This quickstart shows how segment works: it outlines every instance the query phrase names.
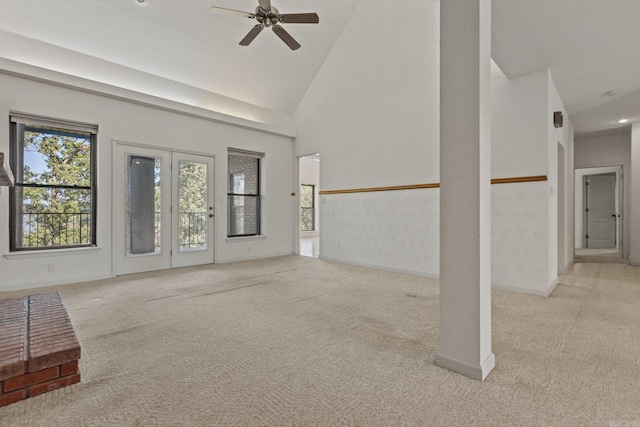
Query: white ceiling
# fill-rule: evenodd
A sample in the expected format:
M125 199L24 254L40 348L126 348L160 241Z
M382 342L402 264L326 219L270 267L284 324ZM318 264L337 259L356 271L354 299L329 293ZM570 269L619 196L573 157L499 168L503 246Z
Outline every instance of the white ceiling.
M577 132L583 134L623 126L615 122L621 118L640 121L640 14L640 0L493 0L492 27L492 57L509 78L550 67L558 91L570 115ZM617 96L606 96L607 91L620 91Z
M211 5L254 12L258 0L149 0L148 6L140 7L132 0L1 0L0 5L0 28L10 33L44 42L219 94L281 112L293 112L335 42L358 0L342 0L338 2L315 2L311 0L278 0L273 2L281 13L316 12L320 15L320 24L287 24L287 30L303 47L293 53L272 31L264 31L249 48L238 46L239 42L256 23L254 20L211 13Z
M237 17L210 13L211 5L253 12L258 0L150 0L147 7L139 7L134 0L1 0L0 5L0 57L39 66L50 64L58 71L91 79L79 61L59 61L64 51L118 65L126 72L151 75L283 113L293 113L360 0L345 0L326 2L307 0L272 0L281 13L318 12L321 24L286 25L287 29L303 46L294 53L270 31L263 31L249 48L237 45L255 22ZM514 77L550 67L561 97L579 134L622 127L614 121L623 117L640 120L640 0L493 0L493 58L507 76ZM18 39L26 48L2 48L3 38L15 45ZM29 48L39 43L56 49ZM612 97L603 94L614 89L620 94ZM164 92L159 83L157 89L159 96Z

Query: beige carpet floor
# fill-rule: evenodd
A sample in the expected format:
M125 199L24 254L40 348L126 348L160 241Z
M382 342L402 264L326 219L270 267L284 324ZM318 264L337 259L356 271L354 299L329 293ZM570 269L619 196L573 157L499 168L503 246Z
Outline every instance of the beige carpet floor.
M620 257L616 249L576 249L574 259L576 263L617 263L628 264L628 261Z
M620 264L577 264L549 298L495 290L493 294L493 348L498 365L483 384L434 365L438 331L438 286L436 280L292 256L258 261L199 267L135 275L60 287L82 347L81 383L0 408L0 426L95 426L110 425L219 426L380 426L640 426L640 269ZM26 293L10 292L0 298Z

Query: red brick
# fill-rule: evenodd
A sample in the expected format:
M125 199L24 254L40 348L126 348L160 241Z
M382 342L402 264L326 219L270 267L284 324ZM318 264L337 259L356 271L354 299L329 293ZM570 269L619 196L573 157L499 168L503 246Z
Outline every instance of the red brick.
M45 383L35 385L29 388L29 396L33 397L43 393L48 392L80 382L80 374L76 374L69 376L55 379Z
M18 347L15 347L9 350L4 351L0 353L0 367L6 364L13 363L17 361L21 361L24 360L24 350L22 346Z
M0 348L0 366L2 362L5 358L11 358L11 355L15 354L24 355L24 340L7 341L9 340L0 342L4 346Z
M24 345L27 320L26 301L25 297L0 300L0 381L20 375L24 374L26 368L25 363L26 358Z
M78 373L79 369L78 362L78 360L76 360L71 362L64 364L60 366L60 376L63 377Z
M73 344L77 343L77 339L73 331L65 331L63 332L55 331L49 334L42 336L36 337L30 336L30 346L37 347L41 345L60 344L67 344L65 343Z
M24 390L19 390L11 393L5 394L0 395L0 407L6 406L13 403L26 399L27 395L27 389L22 389Z
M2 313L14 312L18 310L24 309L26 300L26 297L14 297L16 298L11 298L0 300L0 309L2 309Z
M0 380L4 380L20 375L24 374L26 369L26 361L19 359L12 362L2 362L2 365L0 365Z
M3 347L0 347L0 361L6 358L11 358L11 354L24 354L24 340L18 340L12 340L0 341L3 345Z
M47 328L40 330L35 331L33 330L30 331L30 338L35 339L40 338L47 335L59 334L63 334L67 332L73 332L73 326L69 323L62 325L56 325L51 328Z
M50 319L46 322L39 323L35 322L31 322L29 328L30 332L35 332L37 333L43 330L47 330L55 328L64 327L62 326L70 325L70 322L68 318L56 320L54 319Z
M57 312L55 311L50 311L48 312L44 312L37 314L31 313L29 317L31 326L38 326L60 322L61 323L68 321L68 316L66 312L62 311Z
M29 305L30 312L37 316L41 315L45 313L57 313L66 312L66 309L61 301L53 301L46 304L34 304L32 301Z
M39 371L12 378L5 381L5 388L7 392L13 391L54 379L59 377L59 366L54 367Z
M10 342L17 341L24 341L24 328L13 328L11 329L5 329L0 332L0 345L1 343L0 349L5 348Z
M80 356L80 347L61 295L58 291L50 293L10 299L0 301L0 407L36 395L79 382L80 378L78 363ZM25 354L27 348L30 354Z
M43 302L53 300L61 300L61 295L59 291L53 291L51 292L33 295L30 295L30 300L34 301L35 302Z
M35 343L30 346L29 351L29 359L45 356L48 354L65 351L79 347L78 341L74 340L61 340L59 341L53 340L39 343ZM76 359L71 359L67 361L75 360Z
M28 364L28 372L33 372L45 369L49 367L56 366L80 359L80 347L76 345L76 347L54 352L49 354L44 354L41 356L29 359Z

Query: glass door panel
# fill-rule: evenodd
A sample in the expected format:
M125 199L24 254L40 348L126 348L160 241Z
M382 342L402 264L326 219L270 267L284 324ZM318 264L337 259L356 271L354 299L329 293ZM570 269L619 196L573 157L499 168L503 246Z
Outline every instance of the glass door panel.
M208 230L207 229L208 200L207 193L207 164L200 162L181 160L178 163L178 182L178 201L179 217L178 221L179 233L179 240L178 249L182 252L186 251L206 249L208 244L207 239Z
M213 263L214 204L213 191L213 177L214 159L210 157L180 153L173 153L173 186L174 208L173 213L174 223L173 234L174 238L172 263L172 267Z

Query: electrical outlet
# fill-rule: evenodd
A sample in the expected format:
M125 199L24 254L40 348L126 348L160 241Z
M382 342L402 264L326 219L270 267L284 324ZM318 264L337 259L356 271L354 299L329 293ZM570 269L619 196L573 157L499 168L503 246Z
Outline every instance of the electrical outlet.
M56 264L52 263L49 263L48 266L48 271L51 272L55 272L56 270Z

